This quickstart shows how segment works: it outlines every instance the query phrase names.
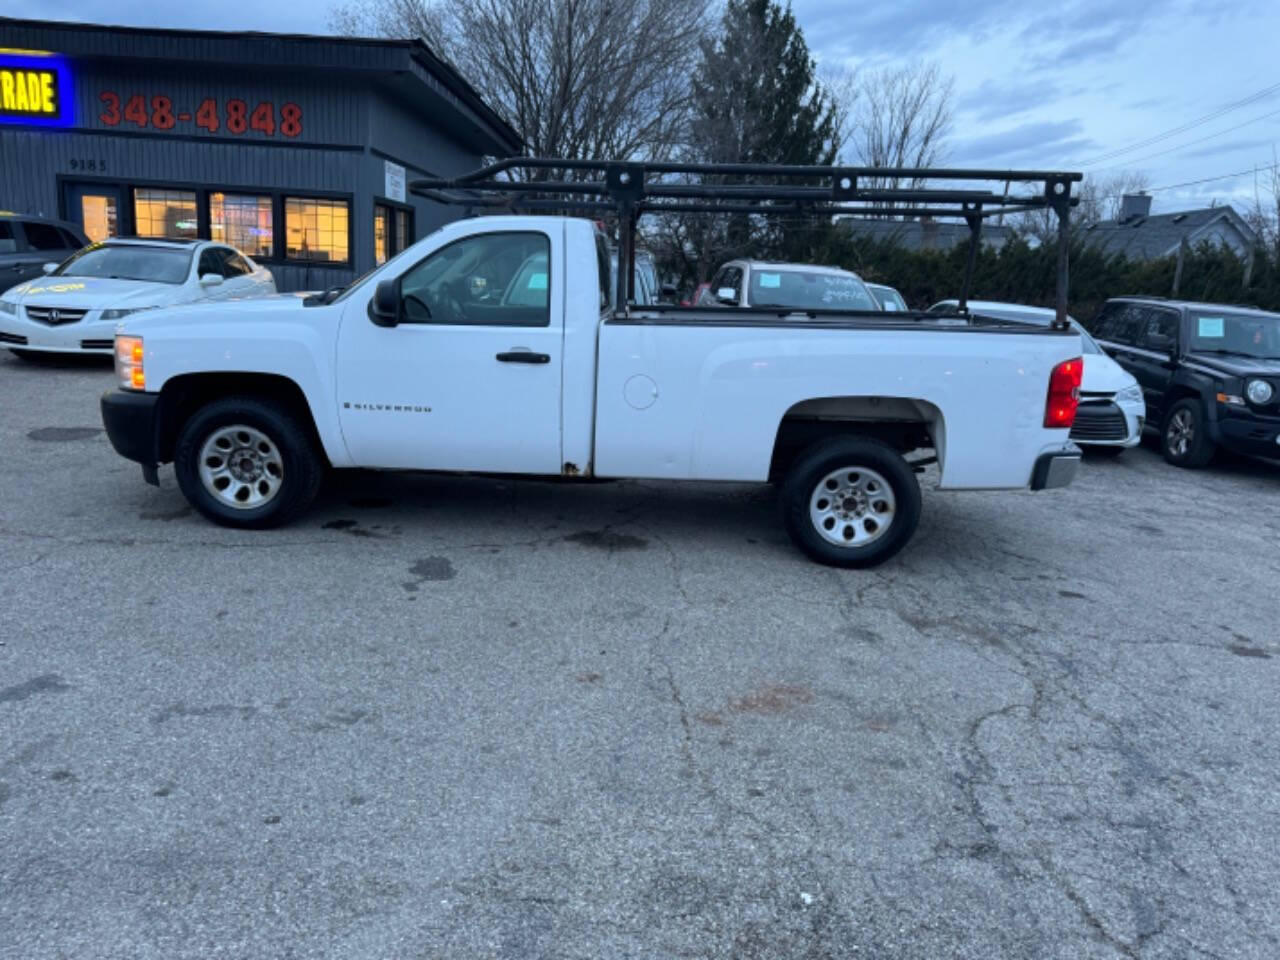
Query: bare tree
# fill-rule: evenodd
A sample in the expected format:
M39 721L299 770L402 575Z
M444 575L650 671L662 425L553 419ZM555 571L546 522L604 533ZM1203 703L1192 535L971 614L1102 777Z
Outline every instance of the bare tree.
M1086 175L1073 191L1080 201L1070 212L1070 222L1075 228L1106 220L1114 220L1119 217L1123 195L1143 192L1150 187L1150 176L1143 171L1125 170L1106 176ZM1056 238L1058 229L1056 216L1050 209L1035 209L1019 215L1014 219L1013 227L1025 237L1041 244Z
M330 29L337 34L348 36L419 37L440 53L447 53L448 31L442 7L432 5L422 0L386 0L376 3L365 0L354 0L330 7L328 19Z
M696 61L708 0L476 0L450 4L422 0L353 0L330 11L330 26L339 32L422 37L458 67L489 103L524 136L530 155L581 158L667 158L686 137L690 74Z
M942 72L936 63L923 62L909 66L885 69L867 76L857 86L858 102L853 110L854 124L853 148L860 165L878 167L927 167L937 164L945 155L945 142L951 126L953 113L953 79ZM887 179L874 185L888 185Z

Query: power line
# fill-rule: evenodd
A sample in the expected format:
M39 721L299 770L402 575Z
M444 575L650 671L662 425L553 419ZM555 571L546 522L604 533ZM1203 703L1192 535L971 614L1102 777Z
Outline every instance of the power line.
M1177 152L1189 147L1235 131L1254 123L1280 115L1280 110L1276 110L1254 118L1247 121L1195 140L1133 160L1127 160L1120 164L1115 165L1103 169L1115 169L1119 166L1133 166L1154 158Z
M1240 177L1245 175L1271 171L1280 168L1280 162L1262 166L1257 166L1238 172L1152 188L1148 188L1144 192L1149 193L1160 192L1178 188ZM1122 193L1105 197L1100 199L1116 199L1122 196Z
M1231 111L1263 99L1280 90L1280 82L1254 93L1242 99L1223 106L1207 114L1159 134L1110 151L1084 163L1082 166L1092 166L1131 152L1161 142L1209 122Z

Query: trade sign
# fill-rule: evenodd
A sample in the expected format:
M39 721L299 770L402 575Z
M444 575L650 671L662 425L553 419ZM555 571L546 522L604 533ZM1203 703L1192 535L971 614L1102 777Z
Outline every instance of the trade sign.
M73 121L73 107L70 72L64 59L54 54L31 51L0 50L0 123L49 126L70 126Z

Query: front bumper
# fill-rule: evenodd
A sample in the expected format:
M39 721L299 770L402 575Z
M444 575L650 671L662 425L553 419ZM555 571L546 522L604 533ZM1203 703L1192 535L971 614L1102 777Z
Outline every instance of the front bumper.
M1072 442L1080 445L1131 448L1141 443L1146 414L1145 403L1120 403L1113 400L1105 402L1081 402L1070 436Z
M158 430L159 394L135 392L120 389L113 389L104 393L100 402L102 417L107 436L117 453L142 465L145 479L154 485L158 460Z
M1213 439L1226 449L1241 454L1275 459L1280 457L1280 419L1253 415L1224 415L1220 408Z
M1032 491L1065 487L1073 481L1079 469L1082 454L1080 448L1072 444L1061 450L1044 453L1037 458L1030 480L1030 488Z
M118 321L90 319L101 311L93 310L82 320L56 325L50 325L28 319L20 306L18 315L0 314L0 347L50 353L97 354L111 356L114 349L114 334Z

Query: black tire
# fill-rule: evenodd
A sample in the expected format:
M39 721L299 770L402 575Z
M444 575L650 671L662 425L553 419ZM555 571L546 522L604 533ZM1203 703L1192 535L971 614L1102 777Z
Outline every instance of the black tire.
M899 551L914 534L921 511L921 492L914 472L901 455L887 444L871 438L843 436L817 442L802 452L792 464L780 489L780 504L785 528L796 545L813 560L828 565L850 568L874 566L887 560ZM818 495L818 488L832 473L846 471L856 477L860 468L881 475L893 493L892 520L880 534L866 544L848 546L831 542L811 518L810 507ZM846 534L854 523L877 522L874 511L852 521L834 521Z
M1174 403L1164 418L1161 429L1161 450L1167 462L1176 466L1189 469L1202 468L1208 464L1216 452L1215 445L1208 435L1203 406L1198 399L1187 397Z
M305 510L315 498L323 480L325 465L306 427L287 409L269 400L247 397L231 397L215 401L201 408L187 420L179 433L174 456L174 469L179 486L189 503L210 520L225 526L247 529L262 529L283 525ZM278 450L282 467L279 487L272 498L259 507L239 508L224 504L207 489L200 476L200 456L203 445L219 429L236 425L245 425L263 434Z

